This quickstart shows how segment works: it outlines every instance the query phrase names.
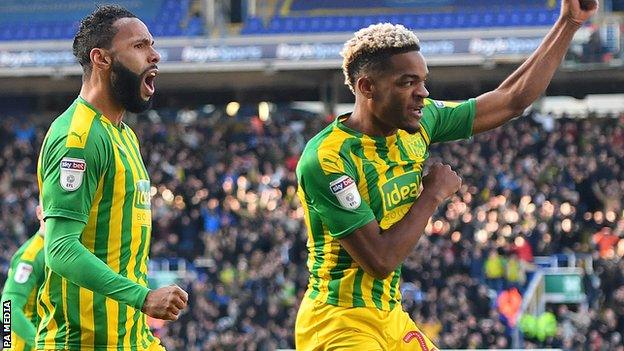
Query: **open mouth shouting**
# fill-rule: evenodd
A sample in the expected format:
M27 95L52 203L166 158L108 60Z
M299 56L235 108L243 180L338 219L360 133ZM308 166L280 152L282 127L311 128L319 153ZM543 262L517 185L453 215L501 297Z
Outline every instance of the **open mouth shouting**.
M149 100L155 91L155 79L159 72L157 68L152 68L145 72L144 71L142 82L142 98L145 100Z

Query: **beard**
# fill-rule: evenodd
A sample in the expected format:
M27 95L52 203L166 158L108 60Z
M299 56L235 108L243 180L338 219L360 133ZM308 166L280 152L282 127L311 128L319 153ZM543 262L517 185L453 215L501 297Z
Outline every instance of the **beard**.
M141 95L141 86L143 83L143 74L137 74L133 72L125 66L119 60L114 60L112 65L111 84L111 89L114 100L120 104L128 111L135 113L140 113L145 111L151 107L152 103L152 96L150 96L148 100L144 100Z

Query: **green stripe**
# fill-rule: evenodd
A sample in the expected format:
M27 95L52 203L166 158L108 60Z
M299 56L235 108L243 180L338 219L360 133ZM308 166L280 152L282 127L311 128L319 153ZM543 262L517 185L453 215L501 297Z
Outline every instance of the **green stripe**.
M41 324L47 327L43 328L37 340L37 347L43 348L43 343L48 333L48 328L47 328L49 321L53 317L50 312L45 305L41 300L37 299L37 305L42 307L44 311L43 314ZM47 276L46 280L49 285L49 277L52 273L50 269L46 267L43 273Z
M407 164L403 166L403 171L406 173L411 171L414 170L414 161L410 159L410 158L407 153L404 145L402 140L401 139L397 133L397 144L399 148L401 161L402 160L407 162Z
M353 261L342 245L339 250L336 265L330 269L329 274L331 279L328 285L328 301L334 303L338 302L340 295L340 280L344 277L344 273L351 265ZM351 156L351 146L349 142L350 139L345 139L342 144L340 150L341 158L347 162L344 162L345 170L350 175L356 175L356 182L359 181L354 165L355 164Z
M383 296L384 284L384 280L376 279L375 279L373 283L373 286L371 292L373 301L378 309L382 310L382 306L381 297Z
M397 296L399 292L399 289L397 289L398 283L401 273L401 266L400 264L394 272L390 286L391 286L389 294L390 298L390 310L392 310L395 306L397 302Z
M319 287L321 279L319 279L318 271L325 261L323 250L323 248L326 243L325 229L319 215L314 213L311 210L310 204L308 202L309 218L314 245L311 249L315 251L315 260L312 267L311 275L315 278L315 282L312 286L312 291L310 295L311 298L316 298L320 291ZM314 159L309 161L315 162L315 168L322 170L321 165L316 153L314 153ZM332 133L328 133L322 138L317 139L318 145ZM330 282L328 287L330 291L333 289L340 290L334 287L335 283ZM305 184L301 184L302 187L306 196L306 201L308 200L306 191L305 190Z
M62 278L56 273L52 272L49 279L50 283L50 299L52 304L55 308L53 318L54 318L58 328L54 342L54 348L61 347L65 344L65 336L67 332L67 326L65 322L63 309L64 303L62 296Z
M369 206L374 212L377 221L381 221L384 215L382 199L378 186L379 176L374 166L369 159L366 158L364 154L360 139L355 139L353 148L354 154L362 160L362 167L365 174L364 175L367 182L367 186L370 200Z
M108 262L108 245L113 194L116 169L116 161L110 162L110 168L102 181L102 198L98 209L94 248L97 257L101 258L104 262ZM106 345L108 341L108 318L106 308L106 300L104 296L95 292L93 296L94 306L94 341L95 345ZM106 130L112 143L112 136L108 125L105 125L100 122L102 127ZM114 151L112 150L111 158L114 158ZM114 148L113 143L109 147Z
M121 220L122 224L121 233L122 231L120 250L120 275L127 277L128 275L127 267L131 256L132 232L132 210L133 204L132 197L128 197L128 194L125 194ZM127 318L128 318L126 309L124 305L120 304L118 316L119 329L118 344L123 346L123 340L127 332L125 325ZM120 156L126 172L125 183L125 189L130 189L134 188L135 179L133 177L130 165L127 159L121 155Z
M131 149L134 151L127 154L132 160L136 167L138 171L138 176L142 179L147 179L147 175L144 171L143 164L140 159L140 153L134 142L131 142L133 139L125 128L121 133L122 135L121 139L127 149ZM136 156L134 155L136 152ZM130 141L130 143L127 142Z
M138 255L136 255L135 266L135 274L139 281L142 277L142 275L140 268L141 263L148 258L144 257L143 256L144 249L147 241L147 227L143 226L141 228L141 241L138 250ZM137 345L139 338L139 332L142 336L144 330L137 331L138 325L138 321L142 314L140 311L134 310L134 323L131 336L131 341L132 345Z
M310 297L314 298L320 293L319 286L320 280L318 276L318 271L323 264L325 260L323 251L323 247L325 243L325 235L322 224L318 215L314 214L310 211L308 212L309 218L314 245L315 246L310 249L315 251L315 260L312 267L311 275L315 278L315 282L312 286L312 291Z
M330 280L328 284L328 296L326 302L330 304L337 304L339 295L340 287L340 279L343 275L343 272L334 272L330 274Z
M141 340L142 346L144 349L148 349L147 348L151 342L148 337L148 331L149 331L147 327L145 327L141 332ZM146 314L141 313L140 316L143 325L147 326Z
M353 262L351 258L341 245L340 247L336 264L330 271L330 279L329 288L328 301L332 301L337 302L339 299L340 281L344 276L345 270L349 268Z
M139 159L139 165L141 166L140 168L143 173L143 178L145 179L149 179L149 175L148 173L140 151L140 149L138 141L133 138L132 139L134 142L132 144Z
M138 323L141 312L133 308L132 310L132 314L133 324L130 333L130 345L134 346L139 344L138 343Z
M151 332L149 332L149 328L148 330L146 327L145 332L147 336L147 340L148 344L151 344L155 339ZM144 325L147 325L147 320L146 315L143 315L142 317L144 321ZM147 346L146 347L147 349Z
M67 300L67 310L69 321L71 327L71 331L69 333L69 338L65 340L67 340L69 344L80 345L81 341L80 306L80 302L79 287L71 282L67 281L67 294L66 292Z
M387 143L385 139L375 138L375 151L379 157L381 159L389 166L385 174L386 179L393 179L394 175L393 165L396 165L396 162L393 162L388 159L388 148Z
M362 280L364 273L363 269L359 267L358 267L354 281L353 286L353 306L356 307L364 307L366 306L364 301L362 297Z
M140 281L143 275L143 274L140 269L141 263L148 259L146 258L148 257L144 257L143 253L147 242L147 236L148 228L142 225L141 230L141 241L138 250L138 255L136 255L135 266L135 275L139 281Z

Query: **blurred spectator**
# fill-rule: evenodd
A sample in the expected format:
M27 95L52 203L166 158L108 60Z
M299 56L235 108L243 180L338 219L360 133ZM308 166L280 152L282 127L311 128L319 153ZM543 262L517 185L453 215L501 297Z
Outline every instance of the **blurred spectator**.
M588 41L583 46L583 54L582 58L584 62L604 62L604 57L607 52L600 35L600 31L596 28L591 34Z
M505 127L480 135L467 142L437 145L432 148L430 162L448 162L465 179L461 190L441 208L426 229L417 249L407 258L402 271L403 307L440 348L511 347L511 335L495 305L497 295L484 284L486 277L499 292L505 284L523 287L522 271L532 266L533 257L569 252L594 257L593 264L586 267L583 282L590 302L586 313L576 307L556 308L557 335L528 341L525 346L556 346L566 349L618 349L624 328L624 226L620 196L624 191L624 119L553 119L546 130L531 118L522 118ZM207 116L203 111L186 108L168 115L166 111L150 111L135 124L152 182L153 233L151 251L153 261L185 258L194 274L180 282L189 293L190 308L177 322L153 325L169 350L268 350L293 347L293 328L297 309L307 282L305 225L296 194L295 166L304 143L328 122L322 118L292 120L277 112L267 123L247 116L225 117L218 111ZM14 119L2 118L0 126L0 281L5 281L9 257L36 227L34 209L37 199L36 163L38 151L48 123L22 125Z
M489 287L497 291L497 292L503 290L505 271L505 262L503 258L499 255L497 250L491 250L488 257L485 262L485 273L487 281Z

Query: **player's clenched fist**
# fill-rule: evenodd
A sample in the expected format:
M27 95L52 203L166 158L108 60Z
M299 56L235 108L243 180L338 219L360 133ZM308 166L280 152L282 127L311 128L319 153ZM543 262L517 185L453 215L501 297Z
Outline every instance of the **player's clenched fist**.
M458 191L462 183L462 179L453 171L449 165L444 165L440 163L435 163L430 169L428 174L422 179L423 188L423 192L433 196L438 202L442 202L448 197Z
M175 285L164 287L149 292L145 300L142 310L145 314L158 319L169 320L177 320L179 315L180 310L186 308L188 300L188 294L179 287Z
M592 16L596 13L599 6L598 0L563 0L561 7L561 16L570 20L580 25L586 21Z

